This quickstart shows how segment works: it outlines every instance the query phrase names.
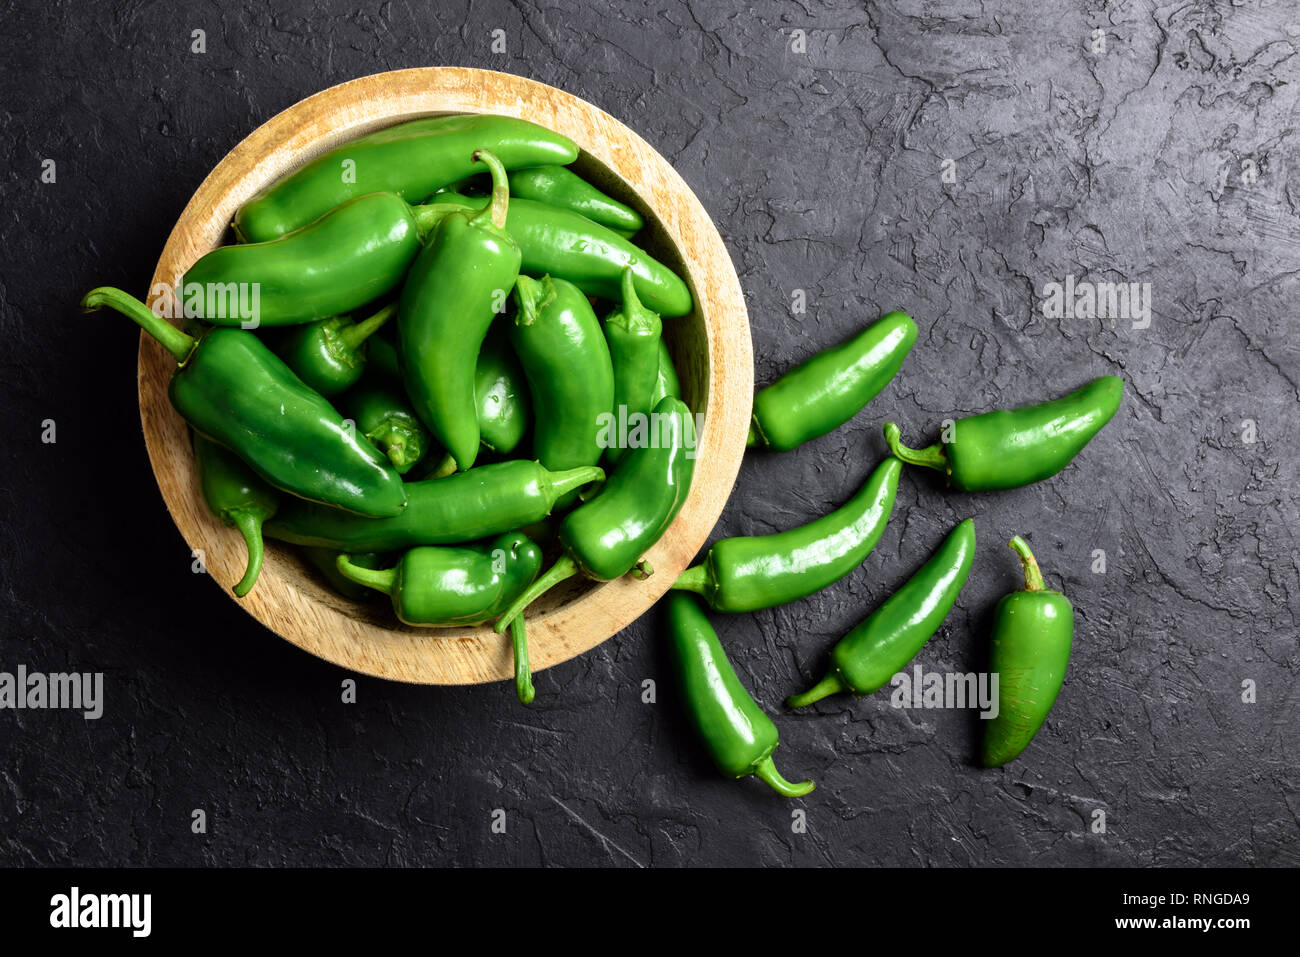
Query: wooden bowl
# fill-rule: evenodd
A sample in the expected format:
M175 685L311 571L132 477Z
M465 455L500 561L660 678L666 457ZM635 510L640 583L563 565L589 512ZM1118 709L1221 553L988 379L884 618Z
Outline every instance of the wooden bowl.
M719 234L690 188L658 153L622 123L583 100L549 86L512 75L473 69L441 67L392 71L347 82L307 98L271 119L234 148L201 184L169 236L151 283L151 301L162 285L174 286L193 261L222 242L235 210L260 189L330 148L376 129L421 116L450 113L490 113L524 118L568 135L582 150L577 169L611 194L637 207L648 223L638 241L687 280L696 303L693 314L664 321L664 335L677 364L685 402L704 416L690 495L675 522L648 555L656 573L644 581L626 579L598 585L576 582L535 604L527 619L533 670L560 663L605 641L649 609L702 547L730 495L745 447L754 385L748 319L739 280ZM291 548L270 542L257 587L239 603L269 629L309 652L354 671L395 680L433 684L463 684L505 679L514 675L509 640L488 628L416 629L398 624L382 595L373 603L351 603L321 583ZM170 513L191 549L202 549L209 574L228 591L243 573L246 552L239 534L213 519L201 497L185 424L169 403L166 390L176 362L151 339L142 335L137 366L142 424L151 463Z

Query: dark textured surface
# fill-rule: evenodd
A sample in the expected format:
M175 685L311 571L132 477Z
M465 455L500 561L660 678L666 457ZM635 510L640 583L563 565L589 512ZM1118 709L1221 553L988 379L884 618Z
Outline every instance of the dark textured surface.
M1296 133L1300 28L1288 3L794 4L619 3L600 13L578 3L312 4L86 3L24 1L2 9L3 113L3 443L0 669L105 671L106 715L0 710L0 863L199 864L1298 864L1297 491L1300 134ZM1024 757L1003 771L972 767L979 722L970 711L895 711L885 693L780 715L782 770L819 781L815 794L791 804L754 782L718 781L684 722L649 618L582 658L538 675L537 705L522 709L508 685L442 690L359 680L357 705L339 702L344 673L278 640L198 576L156 492L141 440L134 390L135 334L118 319L79 317L74 302L90 286L108 281L142 292L173 220L207 171L253 127L318 88L388 68L467 64L525 74L586 98L635 128L676 166L714 217L738 268L751 312L759 383L895 305L916 316L922 335L899 380L852 424L790 455L748 458L717 535L785 529L839 505L882 456L879 422L894 417L915 444L935 435L942 418L1061 393L1100 373L1122 374L1128 389L1121 412L1072 468L1039 487L983 497L947 494L928 475L906 473L892 525L865 565L829 592L778 610L715 621L742 678L768 710L821 674L827 648L899 584L959 518L974 515L981 540L975 570L951 617L917 660L931 671L982 668L992 605L1017 582L1009 535L1028 534L1049 577L1078 607L1075 656L1055 713ZM1042 287L1070 274L1081 280L1151 282L1152 323L1042 317ZM209 833L191 834L193 808L206 809ZM57 444L41 444L41 420L57 421ZM660 682L657 704L641 703L644 679ZM192 29L206 30L207 53L190 53ZM57 182L39 182L43 159L56 160ZM793 290L806 290L807 313L791 315ZM505 809L506 833L492 833L492 810ZM806 832L792 831L793 808L806 809ZM941 181L944 159L955 159L956 184ZM1106 550L1106 573L1092 573L1094 549ZM1258 686L1258 703L1242 703L1244 680ZM490 52L498 27L509 52Z

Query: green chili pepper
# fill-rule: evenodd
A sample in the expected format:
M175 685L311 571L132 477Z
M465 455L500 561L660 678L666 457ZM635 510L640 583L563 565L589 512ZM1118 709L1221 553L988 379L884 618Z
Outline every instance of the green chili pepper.
M626 237L630 237L643 227L644 221L641 215L630 207L606 195L568 168L554 165L536 167L512 173L510 177L510 195L543 203L577 213Z
M681 397L681 390L677 372L665 341L661 337L658 349L659 358L656 381L651 393L650 407L654 408L664 396Z
M425 118L390 127L345 143L314 160L248 201L238 212L232 225L244 241L258 242L276 238L310 222L349 199L372 192L393 192L414 203L471 174L476 165L468 159L474 149L488 149L499 157L506 169L574 162L579 149L569 138L524 120L492 115L456 115Z
M457 212L444 205L413 208L393 193L373 193L352 199L298 230L267 242L222 246L204 255L185 274L182 288L187 312L194 311L199 318L218 325L273 326L292 325L351 312L398 287L420 250L422 240L438 222Z
M624 269L630 267L635 274L637 291L642 303L662 316L680 316L691 312L692 300L688 287L674 272L620 235L576 213L520 198L510 203L506 227L519 245L522 256L521 271L531 276L547 275L571 281L589 295L617 301L621 294L621 277ZM482 209L487 199L446 192L430 197L429 204L454 204Z
M777 727L759 707L740 682L719 641L715 631L695 601L687 595L669 595L667 607L668 635L679 686L689 716L722 775L736 779L754 774L784 797L799 797L814 791L815 785L810 779L797 784L787 781L775 767L772 756L779 743Z
M725 612L743 612L776 606L803 598L834 583L859 566L879 540L892 512L902 465L891 457L880 464L856 495L841 508L805 526L772 535L723 539L710 548L703 563L685 570L672 587L699 593L713 609Z
M197 340L170 325L141 302L112 287L98 287L82 298L82 309L93 312L105 305L129 317L173 355L180 366L170 381L169 396L174 407L195 430L236 453L260 477L274 487L312 501L374 517L398 516L406 506L406 494L400 477L373 446L359 438L328 401L309 388L250 331L216 327Z
M1123 382L1119 377L1103 376L1061 399L1008 411L996 411L958 420L950 426L952 438L923 450L914 450L901 445L899 428L892 422L883 427L891 453L907 464L929 467L945 473L951 487L965 491L1001 490L1024 486L1060 473L1115 414L1122 398Z
M252 590L260 573L263 559L262 523L276 513L279 503L279 496L256 475L233 453L201 435L195 434L193 440L196 467L203 496L211 512L225 525L238 529L246 544L247 556L246 572L233 589L234 595L242 598Z
M324 396L331 397L343 392L357 383L365 369L367 361L367 340L396 313L396 304L390 304L363 321L356 322L342 315L295 327L285 338L277 351L303 382Z
M610 353L594 311L583 292L567 281L547 277L537 280L521 275L516 282L514 295L518 307L510 338L528 381L533 403L534 432L533 453L546 468L563 469L596 464L604 451L599 442L602 418L609 415L614 399L614 379Z
M694 463L695 438L693 418L686 404L669 396L656 405L652 418L654 428L648 444L630 448L600 493L568 514L561 524L558 537L564 553L498 620L494 628L499 634L532 602L560 582L578 573L598 581L609 581L625 575L641 562L646 551L663 535L683 505L688 494Z
M755 395L748 444L784 452L825 434L849 421L895 377L917 336L916 324L906 313L892 311L849 340L810 358Z
M475 393L481 444L487 449L501 456L509 455L518 447L527 431L531 418L530 397L524 372L505 332L495 325L485 340L477 359L475 378Z
M604 331L613 365L614 387L612 413L619 422L619 436L626 437L628 433L622 423L648 414L653 407L650 400L660 374L660 352L662 325L659 315L641 305L636 295L633 272L625 268L622 283L623 298L621 307L605 318ZM605 452L612 462L616 462L625 449L617 442L606 443Z
M337 560L341 552L334 549L304 546L299 551L312 567L316 569L331 587L342 596L354 601L362 601L374 596L375 592L347 578L338 570ZM386 563L386 556L380 553L358 553L349 556L354 565L367 568L382 568Z
M410 406L404 393L388 384L390 380L381 376L369 376L343 396L344 409L352 416L358 430L377 448L386 455L394 468L401 475L406 475L436 444Z
M406 388L418 415L453 456L461 471L472 467L481 443L476 410L475 379L478 354L491 324L519 274L520 250L504 228L509 200L505 169L493 154L477 150L474 157L490 167L494 185L490 204L477 214L451 214L440 225L411 270L402 294L398 326L400 339L399 348Z
M1052 708L1063 683L1071 651L1073 636L1073 605L1061 592L1047 589L1037 563L1027 543L1017 535L1009 543L1022 560L1026 588L1004 596L996 607L989 671L999 676L998 712L988 723L983 743L982 762L987 767L1002 766L1019 756L1038 732Z
M968 576L975 551L974 521L967 519L958 525L929 560L867 619L840 641L831 652L832 669L818 684L803 694L790 697L786 702L790 708L804 707L835 693L849 691L859 696L871 693L883 686L912 659L943 622Z
M460 544L523 528L546 517L558 499L569 491L604 479L604 471L594 466L552 473L534 461L512 460L449 475L405 484L410 503L401 515L386 519L363 519L340 511L297 501L285 501L276 517L264 526L266 536L291 543L327 547L347 551L390 551L422 545Z

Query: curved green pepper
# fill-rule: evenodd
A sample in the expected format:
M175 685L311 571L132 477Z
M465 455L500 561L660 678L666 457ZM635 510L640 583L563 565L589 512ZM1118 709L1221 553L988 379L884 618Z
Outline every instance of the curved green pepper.
M455 213L444 218L413 267L402 292L398 325L404 382L417 414L453 456L460 470L471 468L481 445L476 409L475 382L477 358L489 328L520 272L520 249L504 228L509 200L507 176L498 158L481 150L473 154L491 169L494 186L490 204L474 215Z
M440 221L451 215L444 206L412 207L393 193L372 193L352 199L297 230L267 242L221 246L204 255L184 274L182 290L187 312L196 311L197 317L215 325L246 327L292 325L349 313L398 287L420 250L422 238Z
M242 598L252 590L260 573L263 557L262 524L275 513L279 505L279 496L246 466L235 454L199 434L194 434L193 442L196 467L203 496L211 512L225 525L238 529L246 544L247 554L246 570L240 581L233 586L233 594Z
M653 407L650 400L660 373L660 351L662 324L659 315L644 307L637 298L633 272L625 268L622 281L622 306L605 318L603 328L613 366L614 389L612 413L618 422L635 421L634 416L645 416ZM604 450L611 462L616 462L624 450L619 442L610 442Z
M810 358L755 395L748 444L784 452L827 433L849 421L895 377L918 335L915 323L906 313L892 311L852 338Z
M510 175L511 195L571 211L629 238L643 227L645 221L636 210L606 195L573 171L563 166L536 166Z
M945 473L950 487L966 491L1000 490L1020 487L1052 476L1063 470L1118 410L1124 386L1119 377L1104 376L1059 399L1008 411L997 411L961 419L952 424L952 439L919 451L901 445L899 428L890 422L883 427L890 451L904 463L932 468Z
M605 479L603 469L588 467L552 473L534 461L509 460L442 477L405 484L410 503L402 514L389 519L366 519L303 502L287 501L264 529L266 536L291 543L327 547L347 551L390 551L422 545L460 544L523 528L548 516L558 498L582 486Z
M521 275L517 280L514 293L518 308L509 336L528 381L533 403L534 434L533 443L534 456L549 469L563 469L596 464L604 451L598 441L602 417L609 415L614 399L614 380L611 356L598 320L583 292L569 282L544 276L540 281Z
M958 525L929 560L867 619L840 641L831 652L831 670L819 683L803 694L790 697L786 702L790 708L804 707L837 692L849 691L856 695L866 695L882 687L912 659L943 622L968 576L975 551L974 521L967 519Z
M777 727L759 707L740 682L707 618L693 599L681 594L672 594L667 599L668 637L683 702L693 724L721 773L736 780L753 773L784 797L800 797L813 791L816 785L809 780L797 784L786 781L775 767L772 756L779 743Z
M833 584L861 564L879 540L892 512L902 465L892 456L879 465L855 496L837 510L802 527L771 535L722 539L710 548L703 563L685 570L672 587L699 593L714 610L734 613L772 607L800 599Z
M1073 641L1073 605L1061 592L1045 589L1044 579L1028 544L1018 535L1008 543L1019 555L1024 569L1025 589L1005 595L996 607L989 671L999 676L998 712L988 723L982 747L982 763L987 767L1002 766L1017 757L1037 734L1054 704L1064 680Z
M659 359L656 380L651 393L650 408L656 406L660 400L666 396L681 398L681 389L677 372L666 343L661 336L658 349Z
M487 449L501 456L509 455L518 447L527 431L531 418L530 396L524 372L506 334L495 325L486 338L477 359L475 378L475 395L481 443Z
M577 145L565 136L524 120L494 115L447 115L414 120L372 133L334 148L250 199L237 213L232 226L244 242L258 242L273 239L302 226L352 198L374 192L392 192L414 203L473 173L477 164L469 160L472 150L488 149L498 156L507 169L574 162L578 155Z
M388 384L384 377L370 376L347 392L343 398L344 409L354 418L358 431L387 457L398 474L405 476L436 444L410 406L404 393Z
M259 476L272 486L309 500L371 517L398 516L406 506L406 494L400 477L373 446L359 438L328 401L309 388L250 331L216 327L197 340L168 324L140 301L112 287L99 287L82 298L82 309L93 312L105 305L129 317L173 355L180 366L170 381L169 396L174 407L195 430L236 453Z
M642 560L645 552L661 538L686 500L693 471L695 444L694 422L689 409L680 400L669 397L658 403L653 414L653 433L649 444L629 448L614 473L596 496L569 513L561 524L558 536L564 554L503 614L494 627L499 634L537 598L563 580L579 573L592 580L607 581L618 578L638 567L643 577L651 572Z
M643 304L663 316L680 316L691 312L692 298L686 283L666 266L620 235L576 213L522 198L511 201L505 226L519 246L522 256L521 271L531 276L549 275L572 282L589 295L617 301L620 297L622 271L630 267L635 275L637 292ZM455 204L480 209L487 203L486 199L445 191L429 198L429 204Z
M289 332L277 351L304 383L326 397L338 395L357 383L367 365L367 340L396 313L396 304L390 304L361 322L355 322L348 317L337 316L298 326Z

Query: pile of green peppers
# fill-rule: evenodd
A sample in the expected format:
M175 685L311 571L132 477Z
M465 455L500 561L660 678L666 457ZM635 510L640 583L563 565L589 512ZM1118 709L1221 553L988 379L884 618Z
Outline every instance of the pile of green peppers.
M176 359L170 400L192 428L200 489L215 518L244 535L249 561L233 593L248 596L262 567L263 535L295 547L323 581L354 602L383 593L399 622L418 628L492 624L512 642L518 698L533 700L524 610L571 575L601 581L653 573L643 557L671 524L691 491L696 430L663 335L664 321L694 308L688 284L634 242L646 223L638 210L599 191L570 168L579 152L569 139L523 120L482 115L426 118L373 133L325 154L248 201L234 218L235 241L193 263L176 298L185 304L183 330L120 290L101 286L85 296L84 309L112 308L135 321ZM938 470L958 492L1003 491L1046 479L1066 468L1120 406L1123 382L1104 375L1061 399L958 419L928 449L907 448L895 423L883 427L889 453L845 504L801 528L717 541L675 581L665 603L666 632L683 706L717 766L729 778L755 775L784 797L806 796L815 784L788 782L776 769L777 728L740 682L702 606L727 614L792 603L833 585L862 564L887 528L905 465ZM786 373L754 396L749 448L787 453L848 423L896 377L919 335L913 318L895 310ZM981 760L992 768L1016 759L1041 728L1063 683L1073 637L1073 608L1064 594L1048 589L1027 541L1015 535L1025 586L1003 598L995 613L990 667L1001 675L999 713L989 724ZM831 650L825 676L786 704L801 709L836 693L871 694L907 665L946 619L971 571L976 549L974 521L959 522L911 577ZM609 442L602 421L658 422L652 442ZM339 178L342 159L353 161L355 176Z

